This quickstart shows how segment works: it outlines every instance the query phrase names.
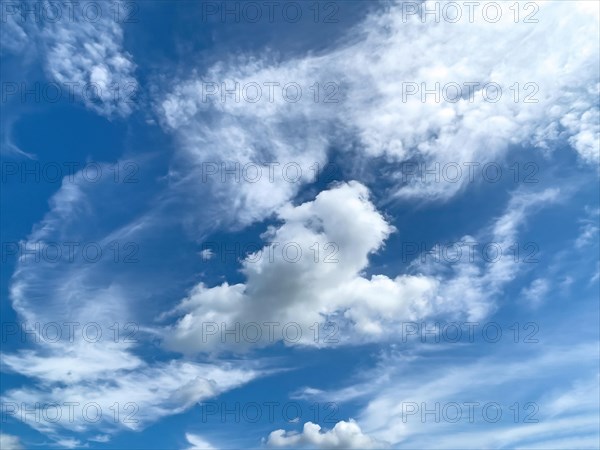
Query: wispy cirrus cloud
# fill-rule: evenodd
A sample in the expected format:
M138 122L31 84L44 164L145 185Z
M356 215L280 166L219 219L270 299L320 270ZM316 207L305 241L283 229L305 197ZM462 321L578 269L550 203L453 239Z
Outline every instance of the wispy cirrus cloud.
M23 257L20 253L10 286L10 299L19 321L3 325L3 331L23 343L20 349L2 352L2 371L28 377L25 386L8 389L2 393L3 415L22 421L51 438L57 445L72 448L85 446L86 436L94 443L100 431L103 441L122 430L140 430L163 417L184 412L199 402L245 384L264 374L261 361L203 361L166 358L160 361L147 361L144 349L152 340L152 333L146 333L137 316L136 295L127 277L117 280L113 273L115 263L110 251L110 244L132 232L130 226L115 230L108 226L92 230L80 225L98 214L96 199L98 194L124 188L105 177L95 185L86 181L80 171L63 180L63 184L50 201L50 210L24 241L13 244L30 252ZM63 246L71 242L73 253L56 258L39 258L46 246ZM100 248L106 258L100 258L92 265L81 249L86 241ZM59 417L45 415L48 405L58 405ZM100 420L89 420L85 408L90 405L93 417L99 411ZM89 325L94 329L89 336L82 330ZM22 327L28 329L29 337L23 338ZM113 414L120 414L118 421Z
M364 432L397 448L497 448L510 447L541 448L544 443L579 442L582 448L593 448L599 438L597 426L598 391L593 344L576 344L572 346L545 345L520 351L521 359L508 359L500 350L465 364L447 360L443 362L430 352L416 353L408 361L402 349L384 354L377 366L361 374L361 382L330 392L305 390L305 395L314 400L332 400L337 402L358 401L365 405L355 419ZM494 403L495 410L501 410L502 417L496 421L495 411L487 417L482 411L483 406ZM564 386L547 390L547 383L558 378L562 380ZM424 366L432 367L437 360L436 368L424 372L417 368ZM575 374L569 370L576 363L582 370ZM458 409L462 420L454 420Z

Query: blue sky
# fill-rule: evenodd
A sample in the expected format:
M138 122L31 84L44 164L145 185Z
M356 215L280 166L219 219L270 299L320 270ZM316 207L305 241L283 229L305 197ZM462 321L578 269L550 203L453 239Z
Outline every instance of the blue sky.
M599 442L600 209L599 8L595 2L400 2L374 1L222 2L218 1L2 2L0 154L2 158L1 381L1 447L11 449L447 448L599 448Z

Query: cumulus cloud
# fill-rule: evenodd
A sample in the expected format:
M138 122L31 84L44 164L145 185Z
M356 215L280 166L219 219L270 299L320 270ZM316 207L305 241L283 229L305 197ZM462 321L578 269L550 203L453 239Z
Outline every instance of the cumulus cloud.
M168 327L162 332L168 348L184 352L204 352L222 349L242 350L246 347L265 345L282 339L287 345L293 342L303 345L332 345L391 339L399 332L399 323L445 315L466 317L470 320L479 320L491 312L495 295L518 274L518 265L511 257L483 263L481 257L471 260L466 257L454 264L441 260L417 266L419 272L414 275L401 274L393 278L378 274L366 277L370 255L382 249L385 241L394 229L370 201L368 189L357 181L341 184L318 194L315 199L297 206L287 204L278 211L280 224L272 227L262 236L268 243L258 252L247 256L242 263L242 271L246 278L246 282L233 285L225 283L211 288L200 282L169 315L183 315L174 326ZM506 250L514 243L519 226L526 220L526 213L556 200L559 191L547 190L537 194L515 193L504 214L493 223L486 232L491 242ZM340 329L335 341L316 339L312 330L315 323L324 326L331 321ZM283 328L295 324L291 339L283 333ZM264 323L275 323L278 328L273 332ZM226 334L226 330L238 330L232 333ZM465 237L465 241L478 239Z
M221 337L219 333L209 336L210 342L202 335L206 322L224 321L230 329L237 323L274 321L281 327L290 323L299 324L303 334L302 342L309 344L314 336L307 334L309 326L340 314L340 320L352 322L366 334L380 332L379 317L411 317L423 315L420 309L427 307L422 297L435 289L436 281L422 277L399 277L396 281L383 276L376 276L369 280L359 274L368 266L368 255L379 250L393 229L368 199L368 190L359 183L351 182L320 193L313 201L297 206L287 205L279 211L278 216L283 225L269 229L263 237L271 243L258 253L247 257L242 267L248 281L244 284L230 285L226 283L210 289L201 284L173 311L186 313L173 329L165 334L167 345L180 349L218 346ZM239 349L247 344L233 341L229 342ZM318 255L310 249L318 248L322 252ZM269 337L264 332L263 343Z
M348 422L344 421L340 421L330 430L323 431L319 425L309 422L304 424L303 431L299 433L291 432L287 432L281 429L271 432L266 442L269 447L280 448L288 447L303 448L332 449L375 449L386 448L390 445L384 442L378 441L363 433L359 425L352 418Z

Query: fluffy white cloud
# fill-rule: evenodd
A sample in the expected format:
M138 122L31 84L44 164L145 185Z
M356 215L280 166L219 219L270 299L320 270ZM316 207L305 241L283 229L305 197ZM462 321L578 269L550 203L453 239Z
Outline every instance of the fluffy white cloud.
M166 329L163 334L168 348L184 352L208 352L220 349L243 350L246 346L265 345L282 339L287 344L294 342L304 345L327 345L386 340L396 336L402 322L415 321L441 315L479 320L492 310L494 296L517 275L520 266L511 258L505 257L493 262L483 262L481 257L471 260L466 256L456 263L440 260L417 267L421 273L416 275L399 275L394 278L376 274L368 277L363 273L368 269L369 255L382 249L386 239L394 230L369 200L367 187L357 182L349 182L319 193L314 200L295 206L287 204L278 211L278 218L283 223L269 229L263 236L267 244L258 252L247 256L241 264L246 283L208 287L200 282L171 314L184 314L175 325ZM518 228L525 220L527 213L557 199L558 191L549 190L534 194L517 192L509 203L506 213L497 219L486 232L491 242L507 250L515 241ZM314 323L324 327L329 320L335 322L339 328L336 342L315 339ZM295 324L291 334L283 335L283 327ZM274 322L278 327L273 334L265 323ZM296 337L298 327L301 333L301 338ZM238 330L226 335L225 330ZM465 241L478 239L465 237Z
M166 332L165 337L168 345L174 348L209 348L219 344L220 333L211 336L208 344L202 336L204 323L225 321L229 329L237 322L249 323L278 322L280 327L288 323L299 323L303 332L303 343L313 338L306 334L309 326L337 312L352 308L354 304L364 303L375 296L401 294L412 290L419 296L432 287L426 280L416 279L397 283L388 279L367 280L358 275L368 264L368 256L382 247L384 241L393 229L368 200L368 191L363 185L353 182L320 193L314 200L295 207L289 204L280 209L278 216L284 223L267 231L263 237L270 243L258 253L248 256L243 264L243 271L247 278L246 284L230 285L226 283L214 288L207 288L202 284L196 286L191 295L180 304L174 312L187 312L174 329ZM401 295L387 303L379 302L379 310L388 308L406 312L410 304ZM230 344L237 348L247 345L230 340ZM360 323L362 317L352 318Z
M286 447L328 449L379 449L389 447L385 442L378 441L363 433L360 427L354 420L350 419L348 422L344 421L340 421L330 430L323 431L320 426L311 422L305 422L302 433L287 432L281 429L271 432L267 440L267 445L271 447L280 448Z

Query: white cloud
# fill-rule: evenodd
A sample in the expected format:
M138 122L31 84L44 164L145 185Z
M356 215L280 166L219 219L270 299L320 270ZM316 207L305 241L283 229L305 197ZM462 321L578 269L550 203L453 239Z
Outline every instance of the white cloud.
M214 256L214 252L210 249L205 249L200 252L200 255L204 261L212 259Z
M331 318L340 324L340 344L385 340L394 336L398 321L412 320L437 314L455 314L472 318L484 316L493 304L491 286L498 288L515 276L516 268L504 268L497 273L499 265L466 264L436 272L435 268L423 269L423 275L388 277L383 275L365 276L370 255L381 250L393 228L370 201L368 189L358 182L340 184L320 193L314 200L295 206L287 202L278 212L279 223L264 234L265 242L298 243L303 250L302 258L293 264L279 256L269 263L269 243L265 247L262 259L257 262L244 261L245 284L213 286L198 285L173 313L186 315L166 335L170 347L183 352L211 351L228 348L215 338L204 344L198 334L203 321L232 323L269 320L300 323L305 334L299 345L333 345L321 339L316 344L308 328L316 322L322 324ZM84 420L38 421L29 416L28 424L57 440L69 441L63 433L93 431L109 435L120 429L139 429L162 417L186 410L197 402L246 383L263 373L259 365L219 363L202 364L180 360L148 363L138 353L138 344L108 339L93 344L78 337L73 342L41 343L29 350L2 354L3 367L32 379L32 385L4 392L3 401L28 404L71 401L83 404L94 401L101 406L104 418L95 424ZM11 281L10 292L12 304L20 319L29 324L68 321L86 323L92 320L104 324L136 322L134 292L112 277L114 266L76 264L43 262L19 263ZM51 209L27 238L28 243L83 239L82 226L93 218L94 192L105 189L102 184L87 185L78 173L71 182L66 180L50 201ZM556 199L557 191L544 191L539 196L516 193L506 212L487 231L498 240L514 238L517 229L533 208ZM110 406L134 403L139 409L135 417L138 423L112 423ZM137 222L94 240L103 245L139 229ZM323 263L328 254L327 243L334 243L336 263ZM319 263L315 263L312 248L319 243ZM245 345L233 343L229 349L240 352Z
M592 433L591 434L584 436L571 437L562 439L552 439L533 442L535 443L521 445L520 448L525 449L547 449L554 448L559 449L568 448L587 449L594 450L598 448L600 440L596 434ZM571 425L570 423L565 423L563 429ZM575 426L581 425L578 423L574 423Z
M262 250L246 257L241 264L246 283L208 287L200 282L170 314L184 314L175 325L164 330L163 334L167 347L184 353L205 352L224 349L241 351L248 347L266 345L282 339L287 344L315 345L320 346L392 339L399 331L399 323L440 316L465 317L471 320L480 320L493 309L493 299L519 272L519 263L506 256L498 261L482 263L481 258L471 261L466 258L455 264L441 261L417 267L421 273L416 275L399 275L394 278L377 274L367 277L363 274L368 266L370 255L382 249L393 228L369 201L367 188L358 182L349 182L319 193L314 200L297 206L287 204L278 211L278 219L283 223L270 228L262 237L268 242ZM505 214L498 218L486 232L491 241L507 250L515 241L518 228L526 220L526 213L558 199L558 190L547 190L536 194L514 193ZM339 328L338 342L318 340L312 331L315 323L323 325L331 319ZM264 326L253 327L249 340L242 330L250 324L278 323L274 335ZM292 323L301 330L301 338L282 336L283 326ZM334 251L335 262L326 262L328 243ZM222 334L223 329L233 330L238 326L237 338Z
M110 440L110 436L108 435L97 435L89 439L90 441L103 443L111 441Z
M449 349L438 356L430 353L414 354L409 364L402 349L383 355L376 366L362 373L358 383L330 392L320 392L307 399L313 401L366 402L357 420L364 432L376 439L390 442L392 446L403 448L508 448L535 447L534 443L554 439L575 439L584 436L593 436L598 440L597 415L599 403L595 350L597 346L592 343L560 346L545 346L498 354L494 352L470 362L449 358L453 351ZM453 403L461 405L468 402L479 402L471 414L466 406L461 407L462 420L457 422L445 419L454 416L454 411L443 414L444 406ZM482 411L483 406L495 401L503 411L502 420L494 423L485 420ZM529 401L538 406L530 418L539 421L528 423L522 418L533 410L523 408ZM516 401L522 410L516 421L510 408ZM438 416L431 413L424 418L423 410L436 411L437 404ZM574 363L580 369L576 374L572 369ZM563 387L557 388L557 379ZM465 349L455 349L462 354ZM554 392L547 387L550 382Z
M0 433L0 447L4 450L23 450L24 448L21 443L18 437L3 433Z
M590 413L552 420L546 420L535 423L518 424L500 429L481 431L468 430L453 435L448 431L440 433L434 438L423 437L415 442L432 449L459 448L472 449L489 448L514 447L531 449L550 448L570 448L570 446L561 447L560 443L578 443L581 447L577 446L573 448L596 449L599 438L597 431L597 414Z
M596 237L598 236L599 228L596 224L592 223L587 223L581 227L581 232L580 236L576 239L575 245L577 248L581 248L585 247L593 242Z
M243 271L248 280L245 284L230 285L226 284L207 289L202 283L195 287L190 296L181 303L174 312L186 312L174 329L165 333L166 344L179 349L208 349L219 344L220 334L214 335L207 344L202 337L204 323L225 321L230 329L236 322L261 323L272 320L282 325L293 322L300 324L304 333L302 342L311 341L312 337L306 335L309 326L332 314L366 302L376 294L390 296L385 304L381 298L373 313L386 310L408 313L411 303L403 299L403 293L419 296L434 286L430 281L419 278L395 281L383 277L370 280L360 277L359 273L368 265L368 256L382 247L384 239L394 230L368 200L368 191L363 185L353 182L320 193L315 200L298 206L286 205L277 213L283 225L269 229L263 237L272 245L265 245L260 254L250 255L243 264ZM321 251L316 263L313 250L316 244ZM367 314L347 319L359 321L366 319ZM230 344L239 349L248 344L239 344L231 340ZM327 262L328 253L332 251L331 262Z
M305 253L298 262L244 262L245 283L210 287L199 283L175 311L184 315L167 338L171 347L185 352L222 347L212 339L207 346L198 337L200 323L277 319L280 323L301 321L303 329L331 318L348 327L339 336L349 342L380 340L392 335L398 320L413 320L438 314L483 318L493 306L493 295L518 274L515 264L459 264L452 268L424 267L422 275L365 276L370 255L381 250L393 228L368 199L368 190L358 182L344 184L323 192L314 201L295 206L290 203L301 184L310 182L313 163L324 164L329 146L347 147L356 139L363 154L387 157L392 164L413 157L431 161L487 161L505 156L511 146L521 144L551 147L555 141L568 141L585 161L597 162L597 39L588 39L597 29L597 10L579 12L580 4L543 3L538 26L503 22L496 27L485 24L427 24L401 22L398 6L372 16L355 32L365 38L319 56L309 56L278 64L267 61L249 61L237 66L217 65L205 74L181 81L159 105L164 125L179 139L183 164L188 167L172 191L193 186L195 207L210 194L217 199L210 207L232 216L229 220L245 224L265 218L276 211L282 224L267 231L266 241L298 242ZM6 392L9 401L93 400L107 408L114 402L136 402L140 408L140 426L248 381L259 374L251 367L171 361L149 365L136 355L134 346L122 344L91 347L77 343L2 355L9 368L36 380L37 385ZM42 264L33 267L19 266L11 284L11 300L16 311L31 324L39 318L87 321L90 317L122 321L135 316L127 289L114 280L89 283L101 270L100 264L92 271L77 267L61 273ZM134 82L132 57L123 49L123 30L111 21L92 24L58 24L41 30L49 77L60 82L97 83L102 86ZM334 105L316 104L306 97L299 103L202 103L199 92L201 79L218 80L298 82L305 88L316 81L339 81L343 103ZM507 94L498 104L464 101L438 104L400 101L403 80L538 83L540 100L538 104L513 103ZM257 183L198 183L202 161L299 163L304 171L300 183L289 183L278 171L273 183L265 176ZM52 202L52 211L28 238L33 241L76 236L82 231L70 225L77 219L83 221L92 204L78 186L63 186ZM488 233L497 242L512 243L517 229L533 206L557 200L556 190L533 195L518 194ZM437 184L399 187L398 195L407 197L448 198L462 186ZM98 104L84 100L86 106L107 117L130 114L131 105L104 96ZM339 247L334 265L314 264L311 246L317 243L322 250L331 242ZM30 424L52 434L62 427L77 431L95 427L80 421L73 424ZM320 443L342 437L313 428L308 433ZM339 434L359 427L343 421ZM10 48L22 46L18 29ZM284 433L278 437L288 442L297 438ZM76 440L62 439L63 445L79 445ZM311 334L300 343L314 345ZM484 44L494 42L493 51Z
M116 185L86 183L78 172L70 181L66 180L50 201L50 210L21 244L30 250L36 244L75 242L80 243L72 261L65 255L58 261L43 259L36 261L32 255L18 262L9 287L12 305L18 316L18 325L23 325L38 338L34 345L32 334L27 340L30 344L26 350L3 352L1 356L3 369L27 377L30 383L4 391L1 402L16 405L15 418L46 434L61 446L81 447L79 440L64 434L94 431L109 435L124 429L138 430L163 417L184 411L198 402L247 383L263 373L258 362L221 362L199 363L180 359L146 362L139 352L150 337L136 319L132 288L114 277L114 261L110 256L91 265L80 258L79 250L89 230L81 225L92 217L96 190L114 189ZM101 233L89 241L97 243L103 250L123 233L129 233L129 227L106 234ZM97 421L87 420L82 406L92 403L98 405L103 416ZM45 416L44 404L61 404L61 419ZM77 325L71 330L62 325L60 339L55 340L55 328L45 333L46 325L59 326L69 322ZM137 331L129 340L124 325L129 321ZM65 401L80 405L72 419ZM121 420L130 416L130 421L114 420L116 402L120 405ZM21 414L23 403L31 410L36 405L37 414ZM83 326L94 324L90 339L82 332ZM101 339L95 340L97 327L101 330ZM115 323L120 331L119 338L115 337ZM96 409L92 408L90 413L93 417Z
M4 405L15 405L15 410L10 414L41 432L60 437L65 432L83 433L91 430L101 430L106 433L113 433L123 429L138 430L163 417L182 412L199 402L246 383L258 376L259 372L246 365L238 365L230 363L203 364L180 361L164 363L144 364L134 370L118 370L106 375L96 374L74 382L38 377L39 385L9 390L1 397ZM61 414L59 420L55 420L55 410L47 412L43 405L59 404ZM37 414L25 414L21 404L37 410ZM21 363L35 365L36 361L28 360L26 355L21 355ZM51 355L46 358L47 363L56 362ZM69 403L73 405L71 418L69 412Z
M186 450L217 450L217 448L215 447L199 435L191 433L186 433L185 437L188 442L191 446L186 448Z
M22 50L25 46L27 42L27 34L23 28L17 22L12 15L7 17L0 32L2 37L1 41L1 49L4 51L9 51L12 53L16 53Z
M465 13L459 22L422 23L416 15L403 20L402 3L398 2L370 15L363 23L349 32L349 42L316 55L300 56L280 63L266 58L246 58L217 64L202 74L194 72L187 78L177 81L172 91L156 106L165 128L173 132L182 147L182 155L197 180L200 161L261 161L298 162L305 168L313 162L322 164L330 147L343 151L351 149L366 157L385 156L392 168L402 161L413 159L433 164L503 161L514 147L533 146L548 150L569 143L583 160L593 163L600 159L597 97L599 84L598 10L587 2L539 2L538 23L515 23L509 4L502 4L502 20L495 24L484 21L480 10L472 24ZM217 188L232 199L224 209L234 212L242 223L258 219L291 199L299 186L280 181L269 189L262 183L221 183ZM236 80L242 86L264 82L297 83L307 92L298 103L291 103L279 95L270 103L263 86L263 99L257 103L202 95L206 82L226 83L230 88ZM500 83L503 93L498 102L486 101L479 86L472 101L467 94L458 101L422 101L418 94L403 99L406 82L426 83L430 89L437 83ZM463 175L459 182L423 180L417 179L396 187L396 195L405 198L447 199L464 188L468 177ZM339 103L328 104L314 101L309 85L331 81L339 85ZM523 98L537 88L536 103L525 103ZM515 101L515 83L519 83L520 97Z
M566 389L562 387L552 394L547 396L548 397L546 401L547 407L546 413L551 416L556 417L568 412L573 413L577 413L583 411L593 411L598 406L598 396L593 394L599 391L599 383L598 375L582 380L578 380Z
M532 308L536 308L540 306L545 300L546 295L548 294L550 289L550 285L549 280L545 279L538 278L533 281L530 285L522 290L522 294L527 302Z
M271 432L267 440L267 445L271 447L282 448L284 447L328 449L379 449L389 447L385 442L378 441L363 433L360 427L354 420L350 419L348 422L344 421L340 421L330 430L323 431L320 426L311 422L305 422L302 433L287 432L281 429Z
M25 2L7 5L7 12L3 11L3 16L2 47L3 52L28 55L25 59L30 63L35 59L41 60L50 81L60 83L62 98L71 98L71 93L88 108L105 117L127 117L134 110L133 92L139 89L134 75L135 67L132 56L123 48L124 33L121 25L117 22L111 5L86 0L70 5L55 5L48 10L60 12L60 18L53 20L43 20L42 6L46 7L46 2ZM22 9L34 10L38 10L36 17L31 16L26 19L20 14ZM54 12L47 12L51 18ZM82 19L84 13L89 18Z
M50 77L60 83L76 83L76 91L86 107L104 116L127 116L132 112L134 104L130 94L138 88L133 74L135 67L131 56L123 48L123 28L112 18L109 9L104 8L101 18L94 22L84 21L76 23L63 20L46 27L42 33L45 46L46 69ZM83 88L89 84L98 88L97 95L88 92Z
M576 240L575 243L576 248L584 248L594 244L598 239L600 228L598 225L598 220L600 217L600 209L595 208L585 207L586 217L580 221L582 224L580 228L580 234Z
M83 443L79 440L72 438L68 438L70 439L59 439L56 441L56 445L69 449L82 448L88 447L88 445Z

